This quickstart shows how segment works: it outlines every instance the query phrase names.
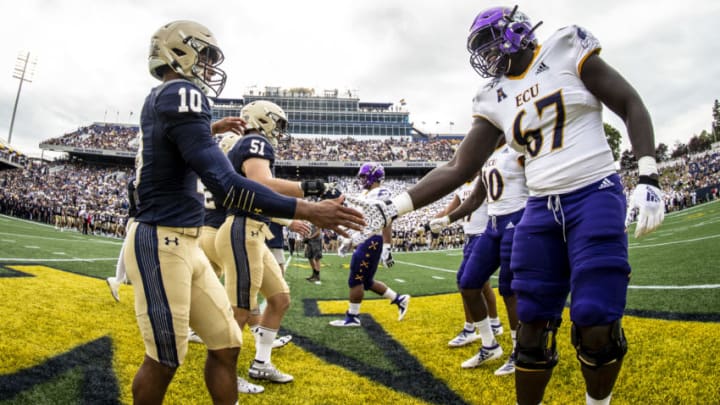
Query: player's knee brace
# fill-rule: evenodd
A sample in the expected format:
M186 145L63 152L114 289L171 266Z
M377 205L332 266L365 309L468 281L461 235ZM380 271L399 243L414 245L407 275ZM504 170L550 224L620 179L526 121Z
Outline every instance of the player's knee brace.
M520 322L518 326L517 334L518 338L516 348L516 368L522 371L539 371L551 369L558 363L558 355L556 347L556 333L561 321L560 319L555 321L549 321L540 332L528 330L530 327ZM528 332L535 335L531 340L531 343L527 343L523 335Z
M571 330L571 335L572 343L576 350L578 359L582 365L591 369L596 369L613 363L622 359L627 351L627 342L621 324L621 320L616 321L592 333L599 333L599 336L592 336L593 340L596 338L604 343L598 348L589 348L583 344L583 337L579 327L573 323Z

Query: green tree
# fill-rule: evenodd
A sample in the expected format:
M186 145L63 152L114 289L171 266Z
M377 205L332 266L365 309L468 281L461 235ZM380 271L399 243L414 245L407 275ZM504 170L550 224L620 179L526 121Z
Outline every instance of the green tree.
M713 134L713 142L720 141L720 102L716 99L713 106L713 130L712 128Z
M655 150L655 155L656 159L658 162L665 161L668 159L668 147L665 143L662 143L658 144Z
M603 123L604 130L606 137L608 143L612 151L613 157L616 162L620 159L620 153L621 135L619 131L615 128L609 124Z
M691 138L687 146L688 148L688 152L692 154L697 153L710 149L711 143L711 135L707 131L703 130L700 135L696 135Z
M671 157L672 159L687 155L688 153L688 146L678 140L675 144L673 152L671 153Z
M637 162L635 156L631 150L624 150L622 154L620 161L620 165L621 169L626 171L628 170L637 169Z

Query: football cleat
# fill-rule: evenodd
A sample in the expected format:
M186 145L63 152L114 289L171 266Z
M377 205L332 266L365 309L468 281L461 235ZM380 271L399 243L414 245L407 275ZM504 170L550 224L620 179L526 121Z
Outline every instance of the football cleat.
M403 295L398 295L392 303L398 306L399 315L398 316L398 321L402 321L405 316L409 307L409 303L412 296L405 294Z
M112 296L115 300L116 302L120 302L119 292L119 288L121 283L122 282L118 281L116 277L108 277L107 279L106 277L106 282L110 290L110 292Z
M494 335L497 336L501 335L504 333L504 329L501 323L496 323L498 324L491 324L491 328Z
M200 344L204 343L202 339L195 331L190 328L189 330L188 337L188 341L194 343L200 343Z
M337 327L360 327L361 323L359 315L349 314L351 313L346 312L346 317L341 320L334 320L330 322L329 321L329 325Z
M292 339L292 335L286 335L279 337L275 338L272 344L272 348L274 349L283 347L289 343Z
M494 373L497 376L501 376L505 375L512 374L515 372L515 357L514 352L513 352L508 359L504 365L497 369Z
M481 346L481 347L477 354L462 363L461 368L474 368L479 366L484 363L498 358L502 356L503 352L502 347L496 342L493 341L494 345L490 347Z
M254 361L253 362L249 370L249 376L254 379L265 380L276 383L286 383L290 382L294 380L293 376L282 372L278 370L275 366L270 363L261 364Z
M457 336L448 342L448 347L461 347L469 344L477 340L481 337L475 330L469 330L463 329Z
M264 388L263 386L251 383L241 377L237 377L237 385L239 393L252 394L258 394L264 392Z

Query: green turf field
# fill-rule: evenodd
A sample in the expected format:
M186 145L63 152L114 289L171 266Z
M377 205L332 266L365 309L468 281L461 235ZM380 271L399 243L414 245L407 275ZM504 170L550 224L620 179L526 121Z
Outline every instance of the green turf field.
M241 402L352 403L320 391L325 387L342 386L347 379L360 379L354 384L367 384L383 400L405 403L485 403L484 391L454 379L460 361L472 355L475 349L448 351L446 344L462 325L462 310L455 289L455 271L461 259L461 250L393 254L397 264L391 269L379 269L376 277L397 291L414 296L407 319L397 323L394 307L370 293L362 307L364 330L332 329L326 324L346 310L348 259L329 254L324 257L320 285L304 281L311 271L304 257L290 257L286 277L291 289L293 303L283 323L283 333L293 334L292 348L284 349L272 358L297 375L317 370L324 381L313 394L300 400L293 386L273 387L260 396L241 398ZM143 355L132 308L132 287L124 286L120 305L111 300L103 279L113 274L121 240L81 235L75 232L61 232L50 226L0 216L0 301L5 302L0 317L13 320L0 324L0 403L60 403L95 402L87 387L87 365L79 360L56 360L66 358L93 358L93 350L110 351L89 362L112 363L100 379L111 386L99 399L130 403L129 383ZM627 328L631 345L630 360L643 363L643 377L652 380L654 371L661 377L667 367L644 364L659 351L647 340L645 328L664 330L663 321L676 322L692 331L702 324L712 329L695 337L706 345L716 340L720 315L720 203L714 202L667 216L661 228L643 240L630 239L630 259L633 270L628 297L627 314L643 327ZM625 367L619 381L614 403L640 403L644 397L667 403L708 403L720 401L716 383L699 381L697 389L666 394L652 383L648 388L622 378L634 374ZM565 348L563 366L559 366L545 403L567 403L568 397L580 401L582 392L572 349ZM168 403L205 403L208 399L202 383L201 372L202 350L190 350L186 374L179 372L175 379L192 381L192 390L179 389L169 392ZM510 403L512 396L512 378L486 384L486 388L505 391L491 403ZM67 319L75 327L44 329L47 318ZM292 361L318 365L292 370ZM22 351L37 341L37 354ZM241 353L241 363L254 352L252 348ZM492 369L482 371L491 379ZM344 380L332 380L349 373ZM707 376L717 374L709 368ZM57 367L68 362L74 366ZM49 338L37 337L48 332ZM672 380L682 382L682 375Z

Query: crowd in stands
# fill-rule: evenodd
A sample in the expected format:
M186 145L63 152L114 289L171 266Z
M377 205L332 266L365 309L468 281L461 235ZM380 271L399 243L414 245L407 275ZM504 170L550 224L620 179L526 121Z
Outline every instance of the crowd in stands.
M17 217L51 224L60 229L70 229L86 233L104 234L123 237L128 205L126 190L127 179L131 176L131 169L119 167L101 167L66 161L57 161L52 163L24 169L16 169L0 171L0 213ZM452 196L400 218L394 225L394 230L415 239L417 233L424 232L423 225L445 206ZM384 185L390 189L392 194L396 194L418 180L417 178L401 179L387 179ZM332 178L343 192L355 194L361 191L353 177ZM455 238L461 225L454 225L448 233ZM411 249L416 247L402 244L403 248Z
M334 139L326 138L313 139L305 138L293 138L289 146L277 154L279 160L312 160L349 161L361 162L371 160L383 162L392 161L447 161L451 159L459 141L451 140L414 141L395 138L384 140L365 140L354 138Z
M123 151L136 151L138 146L133 143L138 133L138 127L105 123L96 123L89 126L83 127L59 137L48 139L42 143L53 145L67 146L86 149L93 149Z
M57 161L38 165L25 165L25 168L0 171L0 213L52 224L61 229L73 229L83 232L123 236L127 210L126 184L132 169L125 167L102 167L68 161ZM379 161L398 160L445 161L451 158L456 145L445 140L422 142L395 139L382 141L348 139L338 140L297 138L277 158L288 159L361 161L374 160ZM661 183L667 212L676 211L718 198L718 186L720 182L720 151L713 150L661 163ZM452 199L451 194L441 200L398 219L393 227L396 237L393 244L399 250L460 246L463 239L461 224L455 224L439 236L429 234L422 227ZM49 143L96 148L128 150L137 132L137 128L100 124L93 125L45 142ZM418 178L386 178L384 184L394 196L418 181ZM330 177L344 193L355 194L361 191L354 177ZM637 171L621 171L627 196L631 195L637 176ZM0 159L20 161L24 156L0 144Z
M28 157L22 153L13 149L10 147L0 142L0 161L17 164L24 166L28 163Z
M74 230L87 234L91 233L123 237L128 205L126 187L130 169L117 167L105 168L63 161L20 169L0 171L0 213L25 219L51 224L61 230Z
M365 140L353 138L317 138L313 139L294 137L288 145L277 152L277 160L320 160L343 161L366 161L370 160L383 161L446 161L450 160L459 141L455 140L444 140L414 141L406 139L394 138L382 141L378 140ZM135 141L138 131L137 127L109 124L101 124L95 123L59 137L46 140L43 144L66 146L87 149L96 149L122 151L137 151L137 145Z
M718 198L718 186L720 182L720 152L716 149L693 155L682 157L660 165L660 185L664 194L666 212L678 211L695 205L699 203L710 201ZM636 184L637 178L637 170L621 172L625 189L625 194L629 197Z

